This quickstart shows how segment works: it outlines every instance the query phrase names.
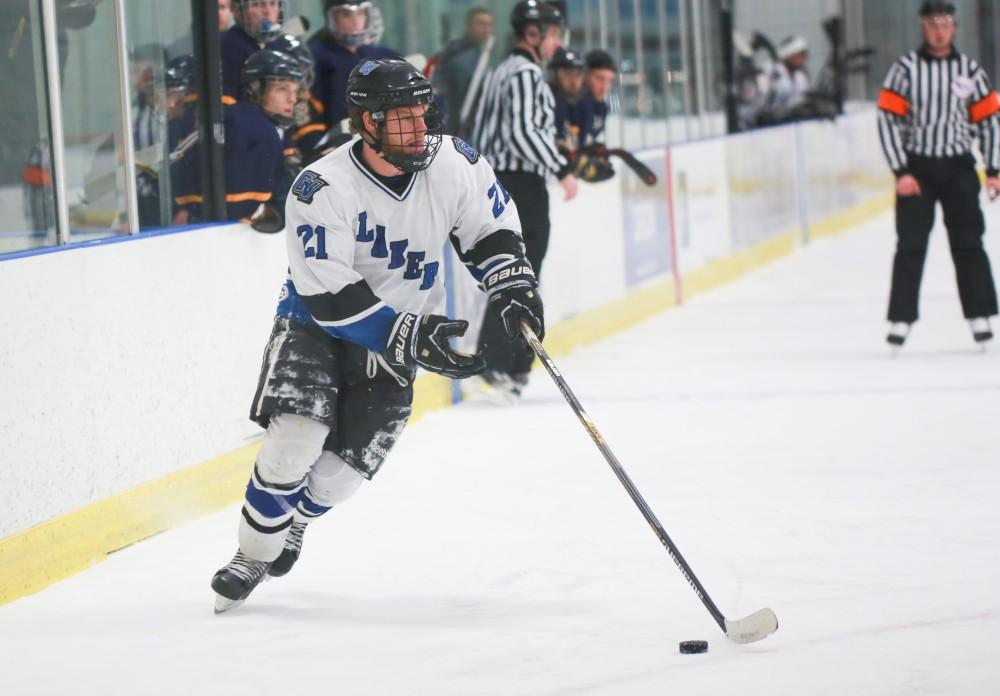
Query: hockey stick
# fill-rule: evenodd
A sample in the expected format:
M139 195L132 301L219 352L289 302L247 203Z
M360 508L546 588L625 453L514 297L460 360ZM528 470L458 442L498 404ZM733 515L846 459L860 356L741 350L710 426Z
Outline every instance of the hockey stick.
M725 635L736 643L745 644L763 639L778 629L777 617L771 609L765 608L738 620L729 620L721 613L641 495L574 394L535 334L527 323L522 322L522 333L532 349L539 358L565 398L632 499L683 575Z
M601 147L594 148L594 155L615 156L621 159L646 185L651 186L655 185L658 179L655 173L648 167L631 153L624 149L618 148L609 149Z

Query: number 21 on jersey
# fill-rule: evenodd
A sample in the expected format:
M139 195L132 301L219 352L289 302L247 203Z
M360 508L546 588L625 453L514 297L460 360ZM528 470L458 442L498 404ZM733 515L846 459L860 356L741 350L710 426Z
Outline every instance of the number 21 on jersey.
M497 219L502 215L506 208L506 204L510 202L511 196L504 186L497 180L489 189L486 196L492 200L492 212L495 219Z
M325 227L321 226L312 227L311 225L303 224L298 227L296 231L299 238L304 248L304 254L305 258L315 258L319 260L324 260L328 259L326 248L326 232Z

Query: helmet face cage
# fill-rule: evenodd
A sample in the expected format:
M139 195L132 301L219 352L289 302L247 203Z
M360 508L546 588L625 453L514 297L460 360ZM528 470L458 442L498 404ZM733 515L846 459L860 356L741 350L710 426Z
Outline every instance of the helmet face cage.
M381 14L371 1L349 2L328 3L326 14L326 28L337 43L350 48L376 43L381 37L384 31L384 25ZM345 11L356 12L365 12L365 23L364 28L357 32L343 32L337 29L337 13Z
M261 43L268 43L282 36L282 25L285 20L287 5L287 0L233 0L232 7L234 21L245 33ZM256 6L268 5L277 4L278 14L275 22L254 20L249 16L249 9Z
M439 111L433 102L433 96L429 95L428 99L412 104L387 105L380 110L370 112L377 128L375 134L362 128L362 134L371 147L388 162L404 172L410 173L427 169L437 154L443 138L442 129L443 121ZM406 107L426 104L427 108L421 116L415 118ZM420 130L423 130L422 143L419 136ZM422 128L418 128L418 121L422 121Z
M398 57L366 61L353 68L348 79L347 100L350 107L351 131L361 134L366 143L382 156L388 162L404 172L412 172L425 169L431 164L441 145L443 120L434 104L434 94L430 83L414 66ZM374 123L373 129L365 123L364 112L369 113ZM424 107L418 109L405 107Z

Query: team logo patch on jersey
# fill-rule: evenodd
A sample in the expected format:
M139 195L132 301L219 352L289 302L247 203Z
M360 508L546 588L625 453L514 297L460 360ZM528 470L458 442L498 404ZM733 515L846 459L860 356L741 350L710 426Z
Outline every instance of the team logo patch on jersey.
M296 181L291 191L301 203L311 204L316 193L324 187L330 184L319 175L311 170L304 170Z
M469 160L470 164L475 164L478 160L480 156L478 152L470 145L458 138L453 138L452 141L456 150L466 158Z
M973 80L968 77L960 75L955 78L952 83L952 88L956 95L961 99L967 99L972 96L975 90L975 86Z
M372 73L379 65L377 62L368 60L358 70L360 75L366 76Z

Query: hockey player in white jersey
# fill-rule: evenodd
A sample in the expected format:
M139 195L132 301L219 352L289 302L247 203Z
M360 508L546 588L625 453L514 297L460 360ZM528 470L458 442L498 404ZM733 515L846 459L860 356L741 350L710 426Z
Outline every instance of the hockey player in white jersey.
M306 525L349 497L378 471L410 416L416 367L458 379L480 373L485 366L482 356L452 351L448 338L464 334L468 323L438 315L443 303L443 247L448 240L487 293L490 304L514 341L524 320L543 336L543 310L535 276L525 257L517 209L484 158L463 141L441 134L429 82L410 64L397 58L366 61L351 71L348 87L351 128L360 138L314 163L297 177L286 202L286 231L289 265L250 416L267 431L246 491L238 533L239 551L212 579L217 613L241 604L265 575L285 575L298 558Z

